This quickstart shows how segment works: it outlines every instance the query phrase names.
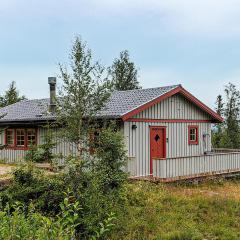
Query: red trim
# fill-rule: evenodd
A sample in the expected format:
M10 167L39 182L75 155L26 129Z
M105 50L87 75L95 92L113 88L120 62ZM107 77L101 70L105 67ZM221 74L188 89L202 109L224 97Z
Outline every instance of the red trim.
M188 128L188 144L191 145L198 145L199 141L199 126L195 125L189 125ZM190 129L196 129L196 140L195 141L191 141L190 138Z
M5 130L5 146L6 144L7 146L7 149L18 150L29 150L27 134L27 130L30 129L34 129L36 134L36 145L38 144L37 140L38 134L38 129L36 128L9 128ZM23 129L24 131L24 136L25 134L24 139L25 137L24 142L24 146L17 146L17 136L16 131L19 129ZM13 130L14 134L14 145L9 146L9 145L7 145L7 138L7 134L6 134L8 129Z
M213 121L209 120L198 120L182 119L155 119L139 118L130 118L127 120L125 121L134 122L159 122L176 123L210 123Z
M13 129L5 129L5 146L7 143L7 131L11 130L13 135L13 144L11 145L8 146L10 147L14 147L15 141L14 137L15 135L15 130Z
M180 87L178 87L164 94L159 97L158 97L147 103L127 113L122 116L122 120L125 121L133 116L146 109L160 102L169 97L170 97L175 94L179 92L180 91Z
M122 116L122 120L125 121L142 111L156 104L173 95L178 93L182 94L182 95L193 103L204 111L208 113L213 118L212 122L223 122L223 118L195 97L181 86L179 86L174 89L166 93L159 97L158 97L151 101L127 113Z
M151 129L155 128L162 129L163 129L164 142L163 153L165 159L166 157L166 128L168 127L164 126L149 126L150 132L149 130L150 140L150 175L154 174L153 173L153 161L152 157L151 144Z

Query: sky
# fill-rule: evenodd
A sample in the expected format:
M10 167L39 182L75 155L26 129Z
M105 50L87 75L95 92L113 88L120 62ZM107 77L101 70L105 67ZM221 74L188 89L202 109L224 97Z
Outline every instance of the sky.
M99 60L104 66L109 66L122 50L129 50L131 58L139 69L139 81L144 88L164 86L175 84L180 84L201 100L211 107L214 107L214 103L218 94L223 92L224 87L229 81L240 87L240 0L124 0L0 0L0 95L4 92L11 81L16 81L18 89L28 98L43 98L49 95L47 80L48 76L58 76L58 63L67 64L69 54L74 37L79 35L86 41L93 52L94 59Z

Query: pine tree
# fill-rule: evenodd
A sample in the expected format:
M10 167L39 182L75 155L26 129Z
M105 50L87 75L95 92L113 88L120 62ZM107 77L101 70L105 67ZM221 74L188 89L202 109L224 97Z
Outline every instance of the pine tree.
M10 83L9 88L2 97L1 95L0 98L0 107L4 107L9 105L12 104L13 104L22 100L26 99L25 96L21 96L20 97L19 92L16 87L16 83L14 81Z
M112 66L109 69L109 74L111 78L111 85L113 90L130 90L142 88L139 86L137 71L134 62L131 61L129 57L129 53L126 49L125 51L120 52L120 56L119 59L115 59Z

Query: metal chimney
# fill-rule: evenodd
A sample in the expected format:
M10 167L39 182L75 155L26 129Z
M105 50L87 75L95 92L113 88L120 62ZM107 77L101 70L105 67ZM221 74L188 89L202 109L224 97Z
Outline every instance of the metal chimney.
M51 112L55 112L56 108L56 77L48 77L48 83L50 87L50 100L49 111Z

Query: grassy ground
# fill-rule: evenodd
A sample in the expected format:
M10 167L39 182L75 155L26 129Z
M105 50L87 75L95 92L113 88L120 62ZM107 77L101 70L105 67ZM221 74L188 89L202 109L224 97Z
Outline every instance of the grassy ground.
M10 173L12 172L16 165L12 164L0 164L0 179L1 179L9 178L10 177Z
M127 198L130 199L125 206L125 210L119 213L119 221L113 234L110 239L170 239L175 240L180 239L184 240L191 239L240 239L240 181L225 181L221 182L211 181L196 186L192 185L178 185L165 185L142 182L131 183L126 186L128 194Z
M12 178L12 174L11 174L17 166L19 166L19 164L17 165L18 164L10 164L0 163L0 183L3 179L3 181L7 179L11 179ZM44 164L36 164L36 166L43 170L44 173L48 175L50 175L54 174L54 173L50 171L45 167L44 168ZM48 167L48 164L47 165Z

